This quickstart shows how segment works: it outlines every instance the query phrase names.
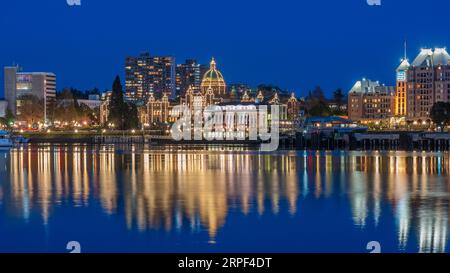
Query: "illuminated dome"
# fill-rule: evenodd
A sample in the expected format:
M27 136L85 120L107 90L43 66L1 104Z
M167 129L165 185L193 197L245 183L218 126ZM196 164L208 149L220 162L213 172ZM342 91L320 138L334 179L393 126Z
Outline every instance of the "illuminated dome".
M207 90L210 88L214 91L214 95L218 96L222 96L225 95L226 91L226 84L221 72L217 69L216 63L214 58L212 58L210 65L210 69L204 74L203 79L201 85L201 89L203 94L206 94Z

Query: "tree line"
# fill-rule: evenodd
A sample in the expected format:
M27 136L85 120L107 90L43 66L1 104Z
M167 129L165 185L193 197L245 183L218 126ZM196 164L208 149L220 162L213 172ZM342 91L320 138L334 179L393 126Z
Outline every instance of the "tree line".
M343 106L347 104L346 97L344 93L340 88L333 92L333 96L332 100L328 100L320 86L317 86L314 90L309 92L307 97L305 99L305 114L308 116L316 116L320 117L337 116L342 116L347 115L347 111L343 110ZM333 108L330 107L330 102L332 102L337 106Z

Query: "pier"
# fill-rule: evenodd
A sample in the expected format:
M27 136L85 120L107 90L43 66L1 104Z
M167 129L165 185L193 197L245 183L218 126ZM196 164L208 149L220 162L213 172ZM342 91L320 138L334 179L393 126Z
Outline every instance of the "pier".
M369 151L373 150L384 151L411 151L415 150L422 151L450 151L450 132L443 133L421 132L376 132L356 133L348 132L344 133L326 132L315 132L310 134L300 133L294 136L285 136L280 138L280 146L284 149L311 150L354 150Z

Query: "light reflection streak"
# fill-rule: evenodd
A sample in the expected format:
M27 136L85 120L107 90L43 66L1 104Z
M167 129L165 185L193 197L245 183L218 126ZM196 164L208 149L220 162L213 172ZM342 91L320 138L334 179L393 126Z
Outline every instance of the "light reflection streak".
M350 203L353 222L356 227L363 229L372 224L377 228L384 214L392 213L395 218L399 249L405 250L412 235L416 235L418 252L445 252L448 240L449 186L450 156L446 154L406 153L370 153L292 152L269 155L243 151L225 151L218 149L195 151L160 151L140 150L135 147L125 152L116 151L114 146L91 147L62 145L46 147L32 146L15 149L5 156L0 156L0 163L5 165L7 172L0 172L1 178L11 183L0 185L0 203L15 215L27 221L33 212L38 212L46 226L55 206L62 204L70 204L76 207L86 207L95 202L99 202L105 214L113 216L123 207L127 228L143 231L158 229L182 231L185 227L197 233L206 228L211 243L215 242L229 215L238 212L246 216L269 213L277 215L285 211L292 215L301 214L301 202L308 199L316 202L345 194Z

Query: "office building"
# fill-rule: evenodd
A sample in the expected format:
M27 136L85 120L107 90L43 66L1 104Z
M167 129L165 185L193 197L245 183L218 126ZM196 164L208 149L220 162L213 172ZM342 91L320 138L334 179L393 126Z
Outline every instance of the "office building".
M4 67L4 81L5 98L8 103L8 108L16 117L16 119L20 121L21 115L27 104L25 100L29 100L35 97L37 101L42 101L43 108L42 112L43 114L42 121L50 121L56 100L56 74L45 72L19 72L19 67L13 66L14 67Z

